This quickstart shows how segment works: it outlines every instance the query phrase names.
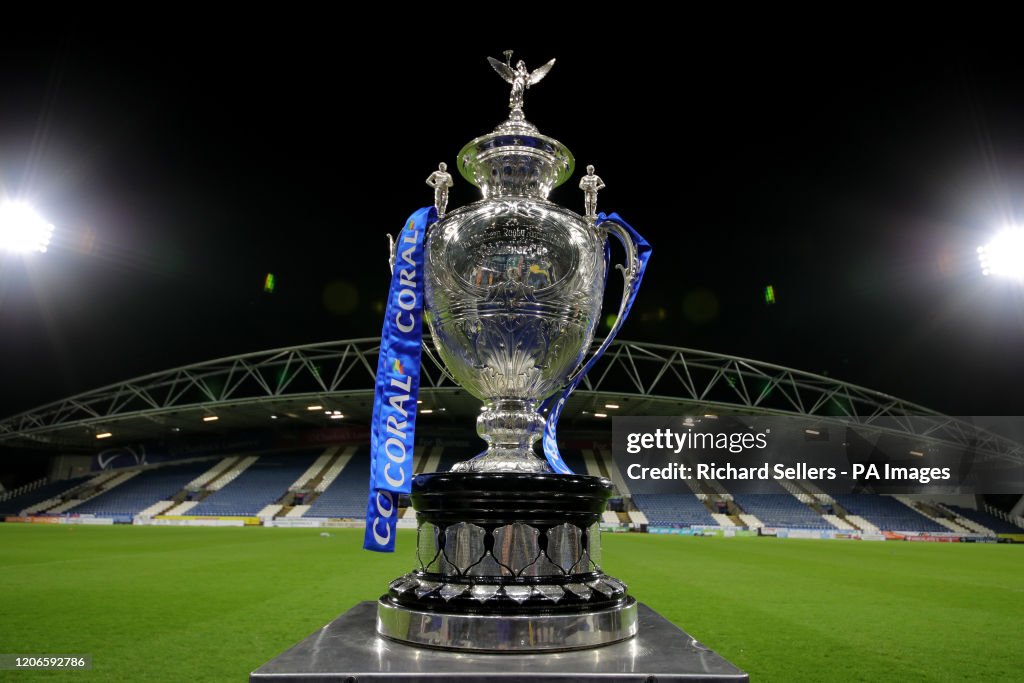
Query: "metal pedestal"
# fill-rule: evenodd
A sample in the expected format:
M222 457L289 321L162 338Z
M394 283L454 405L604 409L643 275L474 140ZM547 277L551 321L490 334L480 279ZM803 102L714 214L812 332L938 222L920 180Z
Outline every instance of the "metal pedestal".
M460 652L412 646L382 637L376 633L377 603L368 601L359 604L282 654L250 674L250 682L311 683L359 683L366 680L375 683L432 683L454 680L464 683L529 680L538 683L594 682L625 681L668 683L675 681L750 681L746 674L669 622L642 603L638 604L638 633L634 638L602 647L562 652L525 654L491 654Z

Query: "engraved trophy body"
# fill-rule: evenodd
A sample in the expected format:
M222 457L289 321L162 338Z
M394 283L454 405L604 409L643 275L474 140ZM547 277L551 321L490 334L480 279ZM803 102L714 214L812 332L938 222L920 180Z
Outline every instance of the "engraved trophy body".
M494 132L470 142L459 155L459 168L465 178L482 189L484 199L454 211L433 226L426 240L425 312L436 350L454 379L471 394L485 402L476 426L488 450L473 460L456 465L453 471L551 472L549 465L533 453L533 444L543 433L544 419L537 413L540 402L561 388L583 360L593 340L596 321L600 318L605 276L605 237L581 216L547 200L548 193L572 173L573 157L561 144L538 133L530 124L509 120Z
M599 522L613 487L606 478L556 473L533 449L545 430L540 403L567 385L586 359L600 315L607 270L607 235L619 225L596 222L596 193L603 185L590 166L583 182L587 215L582 216L547 200L551 190L572 176L575 161L567 148L524 119L523 92L546 75L554 60L530 73L521 60L513 69L509 52L505 62L489 61L512 87L509 119L488 134L470 141L457 156L460 175L482 190L482 200L444 213L425 236L424 313L436 350L453 379L484 404L476 428L488 447L481 455L453 467L451 472L419 475L413 480L411 498L418 518L417 569L393 581L378 605L378 632L387 637L420 645L483 651L547 651L591 647L627 639L636 633L636 604L623 583L602 573ZM636 251L625 238L627 292L636 273ZM627 307L624 293L620 316Z

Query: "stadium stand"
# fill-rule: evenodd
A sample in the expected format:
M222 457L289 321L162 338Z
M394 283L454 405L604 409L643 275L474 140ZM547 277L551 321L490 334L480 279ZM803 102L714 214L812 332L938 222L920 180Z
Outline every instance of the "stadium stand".
M808 529L829 529L833 527L818 513L799 500L790 492L785 491L782 487L778 487L778 493L751 494L733 493L733 499L746 513L754 515L765 526L774 527Z
M161 514L175 506L175 502L172 500L161 500L140 511L137 515L144 517L152 517Z
M11 489L2 489L2 485L0 485L0 502L5 501L24 494L43 486L47 483L47 478L44 477Z
M634 528L638 528L649 524L649 520L643 512L639 510L633 510L628 512L628 516Z
M190 501L184 501L180 504L176 505L162 513L162 514L171 516L184 515L194 508L199 504L199 501L192 500Z
M259 511L256 516L262 519L272 519L285 507L280 504L268 504Z
M205 485L205 489L209 491L218 491L224 488L230 484L250 467L257 462L260 456L248 456L236 462L220 475L215 477Z
M591 476L604 476L593 450L589 449L583 449L581 453L585 466L585 470L577 473L585 473Z
M874 533L878 533L882 530L867 520L857 515L851 514L847 514L845 520L850 524L855 525L856 528L862 531Z
M355 447L347 447L340 453L334 461L322 474L320 480L314 488L314 492L321 493L327 490L339 475L347 466L357 450Z
M73 489L85 482L86 476L73 479L63 480L43 485L19 496L0 502L0 516L17 516L23 511L36 507L43 503L49 502L49 506L55 505L61 501L60 495Z
M974 523L984 529L981 533L1014 533L1018 534L1024 532L1024 530L1008 522L983 511L951 505L944 505L944 507L957 515L957 517Z
M891 497L883 495L859 494L837 494L834 498L845 510L868 522L883 531L910 531L947 533L948 529ZM858 526L862 526L848 514L848 519Z
M170 465L140 471L131 479L73 507L69 511L75 514L91 514L99 516L128 515L138 514L158 501L169 499L182 489L184 485L210 466L208 462L199 462L180 465Z
M440 447L433 447L428 450L426 458L417 462L414 470L416 473L433 472L438 471L438 466L441 455L444 449Z
M266 505L275 502L285 494L289 483L293 481L309 467L322 452L318 449L297 454L253 456L234 466L221 477L211 482L206 488L210 489L224 479L230 477L230 482L221 485L188 513L194 516L254 516Z
M190 490L199 490L205 488L208 483L219 476L241 459L240 456L229 456L220 460L214 465L194 479L186 484L185 489Z
M309 517L349 518L362 519L365 515L370 467L369 448L360 448L348 460L340 474L334 478L330 484L311 505L304 516Z
M609 477L613 484L619 496L630 496L631 492L626 481L622 476L619 468L615 466L610 450L605 448L599 448L596 452L597 458L605 464Z
M689 494L634 494L632 498L633 502L646 516L650 526L717 526L716 522L704 504L694 496Z
M316 478L341 448L336 446L327 448L302 475L299 476L288 488L289 491L301 491L307 483Z
M843 530L856 530L856 528L848 522L837 515L831 514L826 514L821 517L827 522L835 528Z
M916 500L905 495L892 495L892 497L913 510L922 514L951 532L961 534L978 533L963 523L964 520L955 519L956 515L947 510L935 505Z
M977 530L970 528L970 526L964 524L960 524L952 520L944 518L939 518L931 517L935 522L945 527L950 531L956 533L964 534L979 533Z
M766 526L763 522L754 515L749 513L742 513L738 515L745 526L749 529L756 529Z
M734 527L735 525L728 515L720 513L712 513L712 517L719 526L726 527Z

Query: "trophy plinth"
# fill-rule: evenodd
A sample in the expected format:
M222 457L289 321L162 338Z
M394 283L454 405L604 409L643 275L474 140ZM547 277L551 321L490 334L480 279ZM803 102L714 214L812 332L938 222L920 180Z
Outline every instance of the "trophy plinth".
M636 602L627 595L625 584L601 572L600 517L613 486L601 477L547 474L454 472L419 475L413 482L412 502L418 513L417 569L393 581L378 606L378 631L385 636L416 644L453 649L520 652L576 649L604 645L628 638L636 633Z

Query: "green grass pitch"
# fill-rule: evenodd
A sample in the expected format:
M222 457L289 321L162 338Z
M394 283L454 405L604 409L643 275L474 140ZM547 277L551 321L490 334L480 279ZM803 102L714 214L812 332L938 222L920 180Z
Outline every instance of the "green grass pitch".
M0 681L246 681L248 673L355 604L381 595L390 579L412 568L414 534L402 531L397 554L385 555L361 551L361 531L331 529L327 538L317 529L100 527L0 524L0 653L93 655L91 672L0 672ZM702 538L604 534L604 569L628 583L633 594L761 681L875 681L1024 680L1024 548L1017 546L786 540L754 538Z

